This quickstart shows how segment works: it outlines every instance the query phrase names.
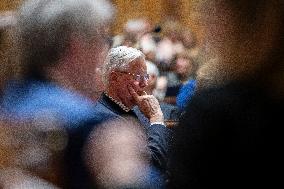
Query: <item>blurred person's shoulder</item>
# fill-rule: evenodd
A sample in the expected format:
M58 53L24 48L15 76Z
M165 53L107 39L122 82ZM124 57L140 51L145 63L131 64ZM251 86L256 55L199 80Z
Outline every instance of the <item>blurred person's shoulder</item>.
M23 82L13 82L9 84L4 93L3 100L3 106L7 111L12 113L17 116L24 118L30 118L36 116L46 115L51 115L58 118L65 124L73 124L78 123L84 120L92 117L94 104L90 100L80 95L58 86L49 82L31 81L27 81Z
M123 112L119 107L119 106L112 101L103 93L97 101L95 102L94 107L95 114L94 116L96 120L103 121L109 120L114 118L118 118L122 116Z

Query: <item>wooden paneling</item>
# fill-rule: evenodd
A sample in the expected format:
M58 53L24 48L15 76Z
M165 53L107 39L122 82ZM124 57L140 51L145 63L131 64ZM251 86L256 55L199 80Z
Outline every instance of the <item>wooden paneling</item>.
M21 4L22 0L0 0L0 11L14 10Z
M117 11L117 15L113 29L114 34L120 33L123 31L123 27L127 20L137 18L148 18L151 24L155 24L163 22L167 19L172 18L191 28L197 35L197 38L200 38L201 34L200 27L198 21L193 21L195 20L191 19L195 17L195 13L191 14L191 10L195 8L192 7L192 2L197 0L113 0L112 2L116 5Z
M113 24L112 30L114 34L122 33L124 24L130 19L141 18L147 18L152 25L163 22L166 18L173 18L179 21L183 24L188 26L194 30L200 36L199 26L198 22L194 22L192 19L193 15L191 14L192 6L193 2L200 0L112 0L117 9L117 13L114 25ZM7 10L15 10L20 4L24 0L0 0L0 11Z
M189 19L190 5L191 0L113 0L112 2L116 5L117 11L117 15L115 23L113 29L114 33L119 33L123 31L123 26L129 19L140 18L148 18L151 24L155 24L163 22L169 18L174 19L179 21L183 24L188 24L190 23Z
M198 11L197 8L197 4L198 4L200 0L179 0L180 2L180 9L179 21L183 24L191 29L196 35L197 39L199 42L199 43L203 40L202 23L201 23L199 18L198 17L200 16Z
M163 11L163 0L113 0L113 2L116 6L117 10L116 20L113 28L113 32L117 34L123 31L123 27L126 22L130 19L141 18L147 18L153 24L159 23L161 20L161 18L165 16L164 12Z

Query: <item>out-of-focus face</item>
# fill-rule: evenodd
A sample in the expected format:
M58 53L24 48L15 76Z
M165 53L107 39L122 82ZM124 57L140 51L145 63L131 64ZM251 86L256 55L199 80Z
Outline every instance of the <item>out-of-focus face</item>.
M104 86L103 86L101 77L100 68L102 66L107 53L110 47L106 37L102 36L92 42L82 41L80 43L76 43L81 46L78 48L80 52L77 52L76 62L77 66L75 71L71 73L76 74L72 76L78 81L77 84L80 89L88 96L95 100L100 94L100 92L104 90Z
M141 95L145 88L148 84L148 77L146 64L144 59L137 59L130 63L129 67L127 70L123 71L115 71L114 74L116 74L116 78L115 82L111 82L110 84L113 89L115 89L117 95L124 104L129 107L133 107L135 105L135 101L134 100L130 94L128 88L130 86L132 86L135 91L139 94Z
M192 65L191 60L185 58L179 57L178 59L177 57L176 63L175 70L176 68L176 73L182 75L186 75L192 71Z

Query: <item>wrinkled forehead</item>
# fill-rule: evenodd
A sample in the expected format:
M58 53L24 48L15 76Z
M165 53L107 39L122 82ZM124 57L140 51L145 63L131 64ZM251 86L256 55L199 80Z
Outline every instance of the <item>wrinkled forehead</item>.
M146 65L145 60L144 58L140 58L136 59L130 62L129 66L128 71L132 73L141 74L147 73L147 69Z

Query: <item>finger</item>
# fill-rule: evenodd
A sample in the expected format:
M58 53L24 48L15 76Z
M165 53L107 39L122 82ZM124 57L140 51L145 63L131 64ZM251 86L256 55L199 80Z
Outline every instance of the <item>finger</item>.
M136 102L137 101L138 101L139 96L133 88L132 86L128 85L128 88L129 92Z

